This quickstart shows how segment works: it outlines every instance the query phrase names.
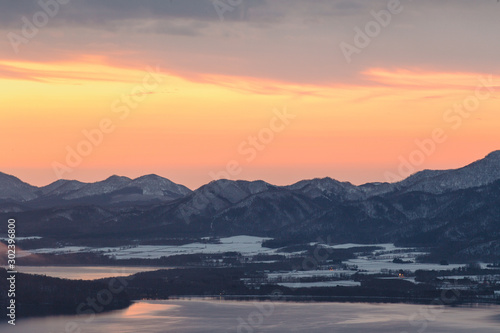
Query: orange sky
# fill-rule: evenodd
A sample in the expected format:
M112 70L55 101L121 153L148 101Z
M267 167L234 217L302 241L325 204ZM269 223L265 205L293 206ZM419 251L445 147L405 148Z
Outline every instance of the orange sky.
M427 157L422 167L444 167L459 166L496 148L491 138L496 137L500 120L498 97L484 100L468 118L453 112L455 118L443 119L445 112L456 103L474 95L476 87L481 87L479 77L489 78L479 73L433 73L414 71L371 69L363 74L385 86L296 86L284 83L235 77L193 81L162 71L160 84L130 106L120 100L122 95L131 97L135 88L142 89L142 80L149 75L143 68L117 68L105 63L76 62L50 63L0 62L1 66L17 73L29 72L32 78L4 78L0 80L0 88L4 91L1 135L2 148L10 158L2 160L2 167L30 182L41 184L54 180L58 172L63 178L100 179L111 173L135 176L152 172L176 179L193 187L210 180L209 171L218 174L226 170L227 162L235 160L239 165L230 175L234 178L263 178L275 183L287 183L301 178L329 176L357 182L381 180L385 170L393 172L399 163L399 156L407 157L417 146L413 141L431 138L433 128L443 128L449 140L436 145L436 152ZM78 165L69 165L66 160L68 147L76 152L80 144L83 148ZM108 133L102 132L98 125L104 119L109 119L112 130ZM93 144L82 132L94 133L99 132ZM289 119L282 120L275 114L276 110L289 115ZM66 167L54 173L54 161ZM359 172L367 162L373 172ZM480 93L494 95L486 87ZM85 150L90 142L91 146L89 156ZM455 129L460 117L464 121ZM498 77L492 77L493 82L500 82Z
M184 37L170 36L169 59L163 60L161 46L152 46L156 36L146 43L129 45L125 41L112 45L105 45L86 51L81 50L65 31L60 36L48 28L39 38L24 46L24 51L18 56L4 50L0 55L1 120L0 125L0 171L12 174L32 184L45 185L59 178L97 181L114 174L135 177L153 172L194 189L214 178L228 176L234 179L262 179L275 184L289 184L301 179L326 176L355 183L389 180L388 173L402 179L410 174L401 171L402 161L408 161L414 171L430 168L451 168L463 166L499 148L498 141L500 75L468 66L452 68L416 62L412 65L401 63L385 64L369 54L378 48L376 44L345 73L341 54L331 59L342 77L329 77L317 69L317 75L303 80L285 68L307 67L307 62L291 64L283 56L283 68L273 72L272 56L265 65L269 72L260 72L259 61L229 52L225 57L219 47L205 48L205 70L196 69L198 56L191 51L197 47ZM252 27L244 37L250 42L270 38L250 34ZM56 52L59 42L67 46L66 52ZM102 44L109 37L103 31L98 38ZM221 59L228 65L220 68L214 63ZM435 131L441 133L439 143L432 137ZM184 53L183 58L176 48L175 40ZM50 58L36 56L36 50ZM424 147L415 141L428 143Z

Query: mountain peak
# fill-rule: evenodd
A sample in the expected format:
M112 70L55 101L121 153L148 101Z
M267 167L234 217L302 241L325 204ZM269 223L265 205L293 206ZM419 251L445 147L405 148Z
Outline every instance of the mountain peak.
M214 189L219 191L223 191L229 187L233 187L243 189L262 189L267 188L273 185L261 180L250 181L246 180L232 180L223 178L221 179L213 180L206 184L200 187L199 189L203 188L208 189Z
M33 186L22 181L18 178L14 176L0 172L0 199L10 199L18 201L28 201L33 199L37 197L36 193L37 187Z
M174 199L190 193L192 191L183 185L177 184L168 179L155 174L149 174L137 178L132 181L129 185L138 187L142 189L144 195L156 195L162 197L168 196Z
M165 179L165 178L155 174L148 174L146 175L145 175L138 177L132 180L135 180L133 181L142 180L152 180Z
M2 172L0 172L0 181L9 180L9 181L22 182L20 179L12 175L7 174Z
M476 187L486 185L500 179L500 149L490 153L484 158L458 169L442 170L426 170L418 172L396 184L396 186L407 191L418 191L432 193L436 194L441 193L468 188Z
M113 175L102 181L105 182L121 182L130 181L133 180L129 178L124 176Z
M500 150L495 150L497 151L494 151L488 154L485 158L486 159L493 159L499 161L500 161Z
M60 179L52 183L40 188L41 192L45 195L56 195L69 191L77 190L88 184L76 180L72 180Z
M219 180L214 180L196 190L194 195L202 195L210 197L215 195L219 198L223 198L229 202L237 202L251 195L266 191L274 186L265 182L260 180L256 181L217 179Z

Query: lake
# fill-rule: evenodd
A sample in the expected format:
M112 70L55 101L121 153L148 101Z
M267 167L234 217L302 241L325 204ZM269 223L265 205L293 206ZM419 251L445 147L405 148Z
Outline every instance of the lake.
M445 307L399 304L333 303L248 302L205 300L170 300L168 301L138 301L127 309L99 315L92 318L88 315L84 316L53 317L29 319L18 321L15 327L2 323L0 327L1 332L45 333L82 332L94 333L109 332L132 333L174 332L179 333L233 332L240 333L263 332L279 333L298 332L318 333L345 332L386 332L408 333L427 332L431 333L454 332L468 332L483 333L498 332L500 325L500 306Z
M138 273L138 272L151 271L162 269L167 269L169 268L155 267L144 267L140 266L136 267L119 266L17 266L17 271L24 273L44 275L54 277L70 279L76 279L89 280L119 276L126 276Z

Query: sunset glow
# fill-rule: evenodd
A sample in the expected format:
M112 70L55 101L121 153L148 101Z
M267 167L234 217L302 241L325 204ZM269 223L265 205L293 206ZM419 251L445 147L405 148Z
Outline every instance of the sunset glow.
M248 20L219 22L216 13L205 19L205 32L188 37L172 33L143 33L138 27L155 26L163 23L137 18L137 22L116 19L117 28L94 28L77 24L61 31L58 19L77 14L68 6L29 43L20 45L19 56L15 55L7 39L3 40L0 55L0 86L2 93L0 148L4 157L0 163L0 169L37 185L44 185L60 177L90 181L100 180L114 173L133 177L153 172L195 189L224 171L229 161L237 161L241 168L233 179L263 179L274 184L288 184L300 179L326 176L359 184L370 181L385 181L384 173L396 171L401 158L407 158L418 146L415 141L429 139L436 128L443 129L446 139L415 169L459 167L497 148L500 101L498 97L499 73L482 69L482 64L464 69L454 68L439 56L434 62L416 61L411 65L399 60L388 63L377 56L378 48L391 36L390 31L373 41L372 55L358 55L360 62L348 65L337 48L341 38L348 39L351 33L337 33L336 24L320 21L307 24L294 35L284 33L281 55L273 43L281 39L265 28L256 28L251 22L258 19L259 9ZM109 130L74 167L67 165L68 148L74 150L104 121L109 121ZM260 133L272 125L278 111L292 115L278 131ZM425 23L415 16L413 9L402 13L395 25L407 20L417 25ZM322 55L304 52L302 42L330 56L329 64ZM191 18L172 18L178 28L195 24ZM470 103L471 112L452 110L457 103ZM272 23L278 31L287 27L287 20ZM5 34L18 28L20 21L3 28ZM243 42L259 47L265 54L257 54ZM63 173L54 171L54 163L67 166ZM466 99L478 93L482 96L477 103ZM309 66L309 73L301 79L299 74ZM143 84L153 70L149 84ZM291 8L289 20L296 19ZM257 137L257 144L252 144L251 137Z

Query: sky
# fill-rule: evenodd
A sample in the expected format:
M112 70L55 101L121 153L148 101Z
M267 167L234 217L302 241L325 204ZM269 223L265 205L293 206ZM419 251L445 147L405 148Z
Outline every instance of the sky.
M500 5L499 1L355 0L167 0L163 1L99 0L1 0L0 9L0 170L40 187L61 178L93 182L116 174L131 177L154 173L194 189L217 178L263 180L276 185L290 184L302 179L328 177L353 183L396 181L420 170L458 168L500 149L498 129L500 122L500 75L499 58Z

